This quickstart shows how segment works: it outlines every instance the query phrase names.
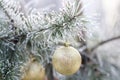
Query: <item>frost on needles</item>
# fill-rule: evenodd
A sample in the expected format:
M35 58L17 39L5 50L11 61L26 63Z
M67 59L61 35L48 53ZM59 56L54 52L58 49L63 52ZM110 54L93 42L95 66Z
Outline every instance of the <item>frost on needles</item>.
M80 0L72 0L74 1L69 0L65 0L63 3L63 8L56 12L57 11L53 11L49 12L44 10L40 12L39 11L35 9L27 11L28 12L23 11L23 9L26 9L22 6L21 6L20 2L15 0L0 0L0 47L0 80L20 80L21 76L21 72L20 70L21 68L28 59L31 54L35 56L39 59L41 64L45 65L49 62L53 51L56 47L56 46L61 45L58 43L63 43L67 41L71 43L72 46L78 47L78 39L82 39L82 37L79 37L79 32L83 31L83 29L85 25L86 20L83 14L82 15L83 11L82 5Z

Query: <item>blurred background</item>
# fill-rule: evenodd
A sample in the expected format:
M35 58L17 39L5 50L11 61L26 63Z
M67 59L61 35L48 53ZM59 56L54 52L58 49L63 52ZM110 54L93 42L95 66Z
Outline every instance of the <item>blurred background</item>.
M84 9L84 15L85 15L89 18L91 22L86 26L87 28L87 32L86 36L87 46L88 48L92 48L99 43L105 40L107 40L115 37L120 36L120 0L82 0ZM94 51L95 52L90 55L96 54L98 60L99 66L103 69L101 70L107 74L102 80L120 80L119 78L120 74L120 39L118 38L102 45L94 50ZM59 8L62 8L62 0L20 0L23 5L26 8L35 8L39 10L43 9L54 10L59 11ZM79 79L82 80L90 80L88 79ZM100 80L98 79L91 79L94 80ZM77 80L76 78L75 80Z

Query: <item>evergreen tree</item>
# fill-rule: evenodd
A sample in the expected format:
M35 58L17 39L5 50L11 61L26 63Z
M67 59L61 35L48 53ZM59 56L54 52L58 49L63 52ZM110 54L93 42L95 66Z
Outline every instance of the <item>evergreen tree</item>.
M82 2L79 0L65 0L63 3L63 7L64 8L59 11L51 11L51 12L43 10L44 11L39 12L35 9L26 11L24 7L17 1L13 0L0 0L0 52L0 80L24 80L23 78L31 67L32 65L33 67L31 68L40 68L38 69L33 69L33 74L35 70L37 70L42 69L41 74L42 72L44 77L44 70L45 68L45 73L47 80L58 80L56 79L63 80L101 80L102 77L104 72L103 73L100 69L99 71L99 66L96 61L96 59L91 58L88 53L92 53L97 46L94 49L93 47L90 51L87 47L86 38L86 27L85 27L88 21L88 20L84 15ZM62 75L55 70L52 64L52 57L57 47L62 46L63 46L67 43L69 43L69 45L77 49L80 53L82 57L82 64L80 69L74 74L70 76L68 76ZM25 80L31 80L33 79L28 79L26 78ZM103 43L100 44L104 44L104 41ZM29 76L30 77L34 75Z

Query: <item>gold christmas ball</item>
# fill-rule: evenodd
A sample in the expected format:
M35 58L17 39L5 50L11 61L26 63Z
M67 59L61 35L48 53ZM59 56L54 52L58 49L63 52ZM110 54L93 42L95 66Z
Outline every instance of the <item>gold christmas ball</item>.
M34 61L30 61L27 65L24 71L24 74L22 80L44 80L45 78L45 70L41 64L36 61L32 60Z
M67 45L68 46L62 46L56 49L53 55L52 60L53 67L54 67L56 71L64 75L71 75L75 73L79 70L81 63L81 56L79 52L77 52L79 51L74 48Z

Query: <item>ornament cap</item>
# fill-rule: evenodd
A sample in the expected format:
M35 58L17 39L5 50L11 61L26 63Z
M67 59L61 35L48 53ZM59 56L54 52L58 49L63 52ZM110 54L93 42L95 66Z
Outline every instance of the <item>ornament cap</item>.
M69 47L70 45L70 43L69 42L65 42L64 45L65 47Z

